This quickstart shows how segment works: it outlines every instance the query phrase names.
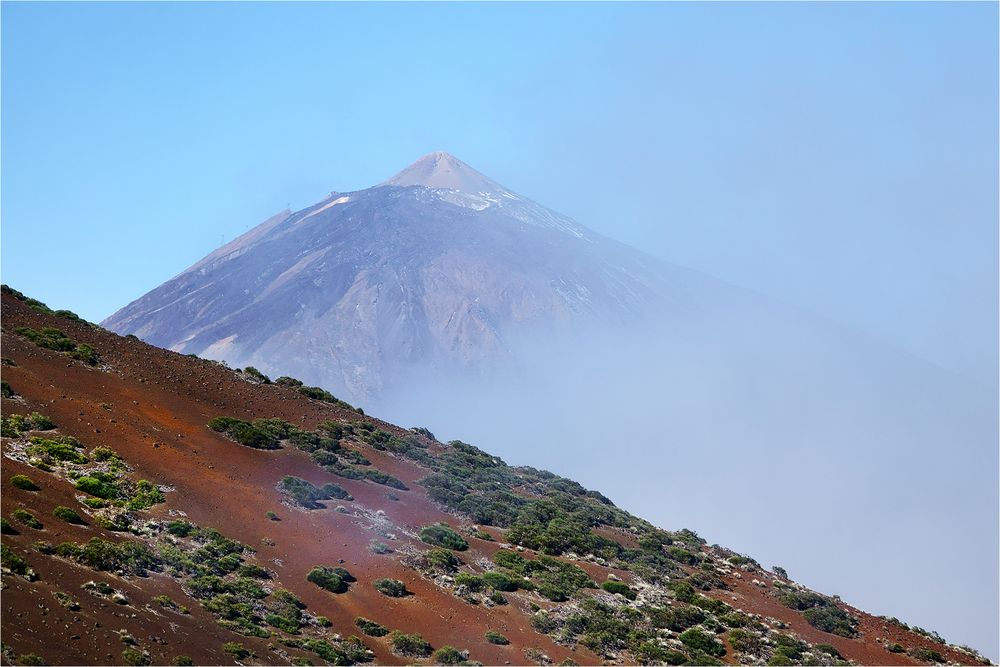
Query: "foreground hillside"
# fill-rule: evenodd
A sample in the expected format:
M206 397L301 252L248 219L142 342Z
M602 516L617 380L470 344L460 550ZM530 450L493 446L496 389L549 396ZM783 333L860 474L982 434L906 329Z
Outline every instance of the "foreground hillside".
M3 448L2 482L3 548L3 664L433 664L595 664L846 664L983 663L981 657L893 619L873 617L838 600L815 593L741 555L705 543L693 531L663 531L617 508L602 494L541 470L512 467L464 442L440 443L426 429L404 429L365 415L320 390L152 347L133 337L118 336L5 289L2 296Z

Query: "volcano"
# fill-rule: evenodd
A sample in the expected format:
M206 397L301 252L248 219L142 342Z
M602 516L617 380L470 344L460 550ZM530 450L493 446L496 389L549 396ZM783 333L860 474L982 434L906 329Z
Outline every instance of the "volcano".
M305 210L279 213L109 317L102 325L116 332L135 335L157 346L271 372L289 372L360 402L379 395L387 384L416 366L484 370L505 366L513 356L511 340L526 332L569 327L583 320L616 325L638 324L654 313L694 310L709 291L724 289L718 281L657 259L601 235L502 186L446 152L430 153L378 186L354 192L336 192Z

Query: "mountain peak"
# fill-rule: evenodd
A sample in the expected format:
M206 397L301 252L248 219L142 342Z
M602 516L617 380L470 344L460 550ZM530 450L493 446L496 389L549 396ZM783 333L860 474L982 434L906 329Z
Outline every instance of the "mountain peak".
M420 186L456 190L468 193L499 193L508 192L507 189L452 155L444 151L436 151L423 156L388 180L381 185L410 186Z

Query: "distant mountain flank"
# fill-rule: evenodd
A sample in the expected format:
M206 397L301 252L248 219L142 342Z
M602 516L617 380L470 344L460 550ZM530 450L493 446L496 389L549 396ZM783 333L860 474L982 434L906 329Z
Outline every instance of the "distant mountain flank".
M652 315L693 311L726 287L713 279L662 261L589 230L569 218L509 190L444 151L425 156L380 185L354 192L336 193L301 211L279 213L109 317L102 325L116 332L134 334L155 345L273 372L288 371L357 400L379 395L388 382L413 367L433 363L435 368L484 369L509 363L512 338L527 332L589 322L618 325L641 322Z

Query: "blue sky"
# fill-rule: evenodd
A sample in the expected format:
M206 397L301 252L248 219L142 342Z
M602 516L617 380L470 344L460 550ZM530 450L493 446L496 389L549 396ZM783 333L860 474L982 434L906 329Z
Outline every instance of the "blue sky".
M2 280L31 295L98 321L287 205L299 209L328 194L377 184L429 150L446 149L503 184L652 254L764 292L872 334L997 390L998 53L996 3L540 4L3 3L2 8L2 178Z
M301 208L331 191L356 189L378 182L429 150L446 149L501 182L606 233L668 259L780 297L880 335L917 354L995 385L997 248L997 6L989 3L844 4L378 4L8 3L3 5L2 162L3 280L97 321L286 205ZM45 237L46 263L28 251Z

